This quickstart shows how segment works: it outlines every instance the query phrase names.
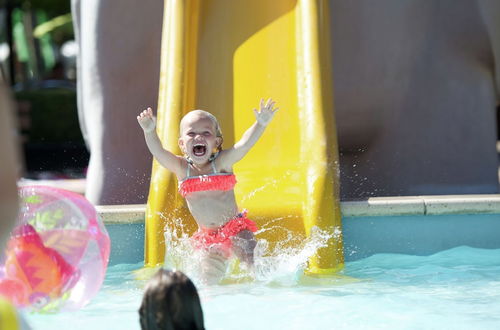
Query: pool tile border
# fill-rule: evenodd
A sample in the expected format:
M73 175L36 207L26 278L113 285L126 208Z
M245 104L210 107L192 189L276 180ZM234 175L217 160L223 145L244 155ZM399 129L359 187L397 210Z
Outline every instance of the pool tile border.
M365 200L357 201L345 201L341 202L341 209L343 216L348 216L352 217L361 216L391 216L414 215L434 215L457 214L500 214L500 195L446 195L424 196L392 197L376 197Z
M143 223L145 218L146 204L131 204L129 205L102 205L96 206L96 210L99 218L106 224L115 224L138 223Z
M344 217L389 216L420 215L472 214L500 214L500 194L492 195L453 195L419 196L385 197L375 197L364 200L350 201L341 201L341 212ZM143 223L146 209L146 204L133 204L131 205L104 205L96 206L99 217L107 224Z

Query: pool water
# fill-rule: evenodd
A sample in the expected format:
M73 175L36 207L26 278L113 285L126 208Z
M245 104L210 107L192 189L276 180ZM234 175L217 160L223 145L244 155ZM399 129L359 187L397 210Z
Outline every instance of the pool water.
M418 256L395 254L377 254L361 260L348 262L343 273L346 277L327 284L313 283L304 284L300 269L281 268L267 273L267 277L261 276L256 282L207 287L199 286L207 329L421 329L500 329L500 249L489 250L462 246L427 256ZM38 314L29 314L25 316L33 329L139 329L138 311L145 282L137 279L134 271L143 267L141 263L110 266L102 289L90 304L76 312L44 315Z

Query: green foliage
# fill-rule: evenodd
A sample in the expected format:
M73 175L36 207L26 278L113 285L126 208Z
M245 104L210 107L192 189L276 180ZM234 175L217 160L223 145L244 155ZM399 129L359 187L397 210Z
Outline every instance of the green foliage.
M46 143L59 142L74 142L83 143L83 139L81 133L78 118L76 100L76 91L69 89L46 89L24 90L14 94L18 102L28 102L30 105L31 126L28 132L28 142L41 142Z
M33 34L35 38L40 38L47 34L52 32L62 26L73 23L72 22L72 17L70 13L64 15L58 16L38 25L35 29L34 28Z
M71 11L71 0L4 0L0 2L3 7L8 1L11 5L11 6L28 8L35 9L42 9L46 11L51 17L66 14Z

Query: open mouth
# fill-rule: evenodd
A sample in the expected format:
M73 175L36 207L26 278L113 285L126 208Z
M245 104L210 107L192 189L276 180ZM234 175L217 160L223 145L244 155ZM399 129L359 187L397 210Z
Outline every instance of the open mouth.
M207 149L205 145L201 144L197 144L193 146L193 154L198 157L201 157L205 155Z

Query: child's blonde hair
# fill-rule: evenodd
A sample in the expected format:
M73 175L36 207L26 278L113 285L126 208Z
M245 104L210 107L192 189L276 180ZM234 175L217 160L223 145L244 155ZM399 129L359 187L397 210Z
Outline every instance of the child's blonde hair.
M222 139L223 137L221 129L218 121L216 117L212 114L206 111L197 109L199 110L193 110L187 113L181 120L179 128L179 134L182 135L182 131L184 120L190 115L198 115L201 117L208 118L213 122L215 129L216 137L220 137ZM218 152L222 150L222 141L219 146L217 148Z

